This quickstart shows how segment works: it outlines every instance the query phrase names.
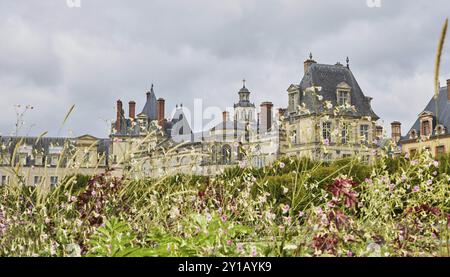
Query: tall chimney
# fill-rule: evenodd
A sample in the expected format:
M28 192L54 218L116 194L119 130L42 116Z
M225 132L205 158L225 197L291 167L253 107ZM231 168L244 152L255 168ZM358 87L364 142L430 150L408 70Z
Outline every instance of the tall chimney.
M447 79L447 91L448 99L450 102L450 79Z
M129 118L131 119L135 119L136 103L137 102L131 101L129 103Z
M391 123L391 137L394 142L397 143L400 141L401 137L401 123L397 121Z
M228 120L229 122L229 112L228 111L224 111L223 114L223 121L225 124Z
M163 98L159 98L157 101L157 116L158 124L162 127L164 123L165 115L165 100Z
M117 112L115 128L116 128L116 132L119 133L121 130L121 121L123 113L123 107L122 102L123 101L119 100L117 102Z
M263 134L271 131L272 123L272 112L273 104L270 102L264 102L259 106L261 107L260 118L260 133Z

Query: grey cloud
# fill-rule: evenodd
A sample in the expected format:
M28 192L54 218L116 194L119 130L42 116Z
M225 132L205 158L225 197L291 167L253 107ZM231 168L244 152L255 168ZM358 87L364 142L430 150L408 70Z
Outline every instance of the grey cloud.
M88 133L104 137L108 135L108 125L105 121L114 117L114 107L116 99L137 101L138 109L142 108L146 90L154 82L157 96L166 98L167 111L180 103L192 109L193 98L203 98L204 105L231 106L236 99L242 78L246 78L255 103L270 100L278 106L286 106L286 89L290 83L298 83L303 73L302 63L311 50L319 62L328 63L345 62L345 56L350 56L352 69L366 94L374 97L374 109L386 122L401 120L407 129L432 95L433 62L441 26L450 9L450 4L447 0L425 1L383 1L380 9L368 9L365 0L318 1L306 0L258 1L254 0L204 1L156 1L82 0L82 7L74 10L67 7L64 0L0 1L0 90L4 100L0 102L0 131L7 134L14 123L13 105L17 103L36 105L36 109L29 114L29 120L37 125L31 131L37 133L48 129L52 135L58 134L60 122L71 105L78 106L62 133L66 134L71 128L76 135ZM450 77L448 49L443 59L442 80Z

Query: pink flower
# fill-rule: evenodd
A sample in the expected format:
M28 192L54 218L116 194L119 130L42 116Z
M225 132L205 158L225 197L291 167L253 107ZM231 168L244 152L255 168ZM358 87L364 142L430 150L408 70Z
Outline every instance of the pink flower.
M238 243L236 246L236 250L239 252L242 252L243 250L243 244L242 243Z
M415 193L420 191L420 188L418 186L414 186L413 191Z
M289 212L290 206L287 204L282 206L282 210L283 214L287 214Z
M348 257L353 257L354 254L350 251L348 251L347 254Z
M221 218L222 222L226 222L227 220L227 216L226 215L222 215Z
M434 163L433 163L436 168L440 167L439 166L439 161L434 161Z
M255 246L252 246L251 253L252 257L256 257L257 255L257 250Z

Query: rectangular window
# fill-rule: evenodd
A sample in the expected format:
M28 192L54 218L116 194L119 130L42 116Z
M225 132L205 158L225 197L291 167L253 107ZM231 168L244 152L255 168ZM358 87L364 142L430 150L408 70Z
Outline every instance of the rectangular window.
M1 176L1 185L8 185L9 183L9 176Z
M90 154L88 151L86 154L85 152L83 159L83 163L86 165L88 165L90 161Z
M430 122L428 121L423 121L422 124L423 132L423 136L429 136L431 132L430 131L431 127L430 129Z
M369 125L361 125L360 128L360 136L363 143L368 143L369 141Z
M436 158L439 158L445 155L445 146L441 145L442 146L437 146L436 149Z
M342 126L341 135L341 142L342 144L346 144L349 143L350 135L350 127L348 123L344 123Z
M54 187L58 184L58 177L56 176L51 176L50 179L50 184L53 188Z
M291 139L291 143L294 144L298 143L297 142L297 131L293 130L295 131L292 131Z
M329 144L331 141L331 129L332 127L331 122L323 122L322 125L322 139L328 141Z
M35 186L41 184L42 178L41 176L34 176L34 181L33 183Z
M26 166L27 164L27 155L25 154L20 154L19 157L19 162L21 166Z
M341 106L350 105L350 92L346 91L338 91L338 106Z
M37 156L36 155L34 164L37 166L42 166L43 164L43 156Z
M332 154L330 153L324 153L323 156L323 161L331 161L332 159Z
M54 155L52 156L51 157L51 166L57 166L58 162L58 156Z

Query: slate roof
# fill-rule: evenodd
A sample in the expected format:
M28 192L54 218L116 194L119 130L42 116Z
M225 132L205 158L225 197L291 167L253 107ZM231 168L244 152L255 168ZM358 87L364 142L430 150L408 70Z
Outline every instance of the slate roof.
M48 155L51 147L64 147L65 143L70 143L68 144L74 145L76 138L58 137L41 137L38 141L38 137L22 137L4 136L0 136L0 147L5 147L9 154L13 154L15 148L18 143L22 145L32 146L33 153L36 152L44 155ZM104 154L109 155L110 139L98 139L98 143L97 150L99 154Z
M142 111L141 114L145 114L149 119L149 122L155 120L157 120L157 110L156 112L157 106L157 101L156 96L154 92L153 85L152 85L151 89L148 93L147 91L147 97L146 102Z
M300 84L300 99L299 103L305 103L306 107L311 113L322 114L331 114L334 112L326 109L324 105L325 101L329 101L333 104L333 108L337 106L337 93L336 93L338 85L344 82L351 87L351 103L355 108L356 111L347 110L344 115L359 117L369 116L374 120L378 120L379 118L374 112L371 107L369 99L365 96L351 70L344 66L340 65L312 64L309 69L305 74ZM311 86L322 87L321 91L316 93L324 98L323 99L320 104L317 97L310 92L302 93L308 88L313 87Z
M433 115L433 126L442 125L446 128L447 131L450 130L450 101L448 101L447 87L441 87L439 95L437 102L433 96L425 108L421 113L426 112L431 112ZM420 137L420 118L417 118L414 124L408 132L406 136L402 137L402 140L409 139L409 134L413 129L417 131L417 136ZM436 116L437 113L437 118Z

